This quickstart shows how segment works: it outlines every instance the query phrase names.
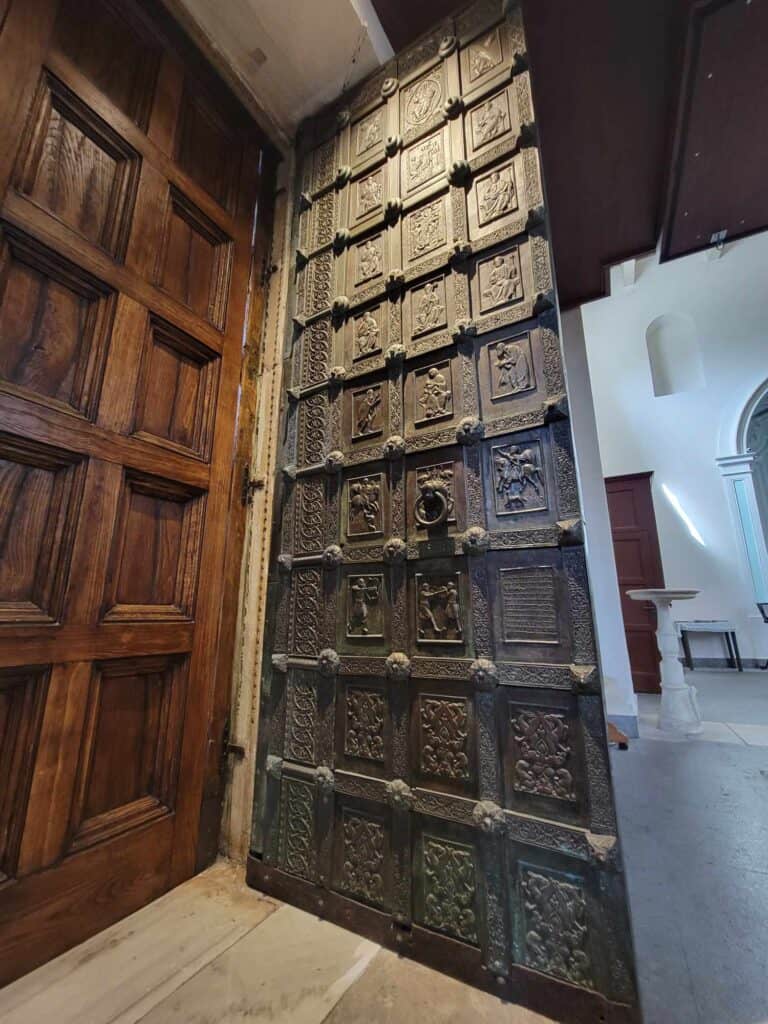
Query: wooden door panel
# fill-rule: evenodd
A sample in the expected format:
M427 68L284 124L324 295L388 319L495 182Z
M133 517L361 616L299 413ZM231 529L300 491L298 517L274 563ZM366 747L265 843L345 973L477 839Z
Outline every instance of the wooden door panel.
M263 138L166 15L148 0L13 0L0 35L1 66L0 122L7 147L0 159L0 563L0 885L0 984L39 963L195 871L202 799L220 760L210 758L225 701L215 687L220 646L226 535L243 329ZM29 57L22 73L8 49L11 41ZM201 144L217 146L216 153L196 154Z
M627 596L627 590L664 586L663 575L650 486L650 474L641 474L606 479L606 487L623 617L634 687L637 692L660 692L659 657L655 634L656 624L656 612L651 602L636 602Z

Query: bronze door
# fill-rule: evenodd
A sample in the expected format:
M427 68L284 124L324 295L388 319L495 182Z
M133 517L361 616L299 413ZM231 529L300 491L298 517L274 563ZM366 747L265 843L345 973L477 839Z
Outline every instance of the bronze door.
M2 271L0 278L0 983L22 973L144 904L196 871L201 810L207 792L216 790L218 759L212 727L224 581L223 571L241 348L261 144L255 128L155 3L113 0L13 0L0 6L0 172Z
M521 15L485 1L423 39L305 128L297 186L295 310L287 360L283 468L275 521L274 557L250 879L259 888L360 931L381 943L566 1021L637 1020L631 948L614 812L540 175Z

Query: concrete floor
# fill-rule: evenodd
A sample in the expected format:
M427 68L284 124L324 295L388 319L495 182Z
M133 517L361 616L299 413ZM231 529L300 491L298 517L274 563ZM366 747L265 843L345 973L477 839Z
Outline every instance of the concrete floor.
M222 862L161 899L0 992L0 1024L232 1024L251 1020L273 1024L513 1024L547 1024L546 1020L388 952L348 932L246 889L239 869ZM611 752L631 903L645 1024L768 1024L768 674L696 672L690 680L697 685L708 726L702 739L683 741L660 740L652 722L658 698L642 699L640 740L632 740L628 751Z

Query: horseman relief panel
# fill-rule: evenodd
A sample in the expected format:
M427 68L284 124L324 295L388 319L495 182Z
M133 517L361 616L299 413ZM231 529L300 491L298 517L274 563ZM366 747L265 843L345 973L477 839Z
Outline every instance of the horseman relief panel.
M541 444L537 441L522 443L491 445L490 462L492 473L496 517L541 511L548 509L547 489Z

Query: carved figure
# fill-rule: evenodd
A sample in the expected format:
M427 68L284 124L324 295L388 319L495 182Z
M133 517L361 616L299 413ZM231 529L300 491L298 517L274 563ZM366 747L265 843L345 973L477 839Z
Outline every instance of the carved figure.
M425 285L418 296L414 320L417 331L422 332L438 326L445 321L445 309L439 291L439 282L430 282Z
M491 271L482 290L482 296L490 306L502 304L521 297L522 291L519 269L516 254L512 253L505 256L497 256L493 258Z
M379 346L379 327L376 320L370 311L366 311L356 322L355 335L355 340L356 356L360 357L369 354L378 350Z
M380 245L376 244L373 239L368 239L363 245L358 248L358 256L360 275L362 281L382 273L383 265L382 253Z
M541 467L537 464L535 452L531 448L522 449L518 446L512 445L507 448L495 448L494 465L496 477L496 492L501 498L506 509L515 511L526 508L528 493L530 490L536 498L542 499L544 491L544 481Z
M363 153L380 141L381 134L380 111L376 113L358 125L358 142L357 149L358 153Z
M376 478L366 478L351 483L349 494L349 515L351 532L375 532L380 529L380 487Z
M379 602L379 580L375 577L368 578L360 576L349 587L349 613L347 631L349 635L368 635L370 631L368 623L369 617L369 605Z
M433 419L449 413L448 405L451 398L451 391L446 385L445 375L436 367L431 367L428 371L423 383L420 397L418 399L418 403L423 409L423 419Z
M441 215L442 209L442 202L436 202L418 211L411 217L409 227L409 240L412 259L431 250L445 241Z
M470 76L473 80L481 76L491 69L499 63L499 58L493 55L491 51L497 47L495 33L491 32L483 41L472 44L470 48Z
M418 583L417 605L418 627L418 635L420 640L431 640L440 639L460 641L463 631L459 593L454 579L450 578L441 585L433 586L429 581L424 580Z
M427 181L442 170L443 164L443 154L440 136L433 136L412 148L408 154L408 166L409 182L411 189Z
M502 171L493 171L488 178L478 184L480 214L483 222L489 221L516 207L516 192L510 169L506 168Z
M513 394L529 389L531 385L531 370L529 360L523 344L510 342L501 342L496 346L495 354L498 371L498 387Z
M380 428L377 418L381 403L380 389L371 387L363 393L356 396L356 437L374 433Z
M380 204L382 197L382 184L377 180L375 176L369 176L361 181L358 190L358 215L366 213Z
M440 83L434 76L418 82L411 88L406 101L406 115L408 123L412 125L422 125L438 107L442 92Z
M507 129L508 114L497 98L493 97L482 107L477 112L474 123L478 143L483 144L502 134Z

